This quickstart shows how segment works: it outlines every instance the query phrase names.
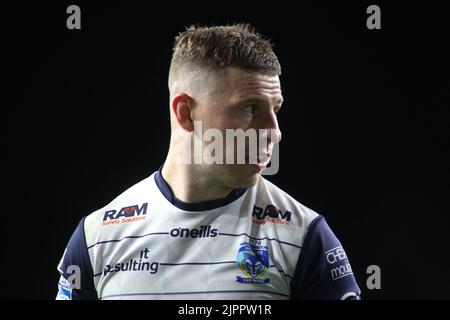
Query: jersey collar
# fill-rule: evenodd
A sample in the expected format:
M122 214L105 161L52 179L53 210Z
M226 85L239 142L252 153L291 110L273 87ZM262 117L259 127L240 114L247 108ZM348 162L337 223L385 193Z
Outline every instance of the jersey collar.
M226 197L214 200L207 201L194 203L190 203L184 202L174 196L172 189L162 176L162 165L154 176L156 184L160 191L166 199L176 207L184 211L201 211L212 210L221 207L225 206L241 197L247 189L245 188L241 188L233 189Z

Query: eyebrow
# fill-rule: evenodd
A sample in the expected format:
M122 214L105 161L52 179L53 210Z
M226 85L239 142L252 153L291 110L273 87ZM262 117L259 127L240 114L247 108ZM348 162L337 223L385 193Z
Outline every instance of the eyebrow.
M268 101L258 96L249 96L251 97L247 97L239 101L237 104L242 104L252 102L262 103L267 104ZM275 104L275 106L281 108L281 106L284 101L283 97L279 98L281 99L276 99Z

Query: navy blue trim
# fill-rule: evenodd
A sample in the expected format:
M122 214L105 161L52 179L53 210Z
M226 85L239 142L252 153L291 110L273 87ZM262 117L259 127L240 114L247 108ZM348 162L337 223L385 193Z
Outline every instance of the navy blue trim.
M294 276L291 282L291 299L295 300L304 299L305 284L303 283L310 279L305 279L308 275L305 276L303 269L305 264L305 260L310 259L314 259L314 256L307 257L304 251L309 251L307 250L311 245L313 234L313 230L315 230L317 224L324 218L319 214L311 223L308 228L307 233L303 242L303 250L301 250L294 273Z
M100 299L111 298L111 297L130 296L151 295L172 295L187 294L185 295L192 294L199 294L220 293L236 293L240 292L245 293L265 293L278 295L286 297L291 297L288 295L276 292L260 290L223 290L221 291L210 291L188 292L177 292L155 293L137 293L121 294L109 295L101 297Z
M114 243L119 242L126 239L137 239L153 235L166 235L170 233L168 232L153 232L155 233L150 233L142 235L136 236L126 236L120 239L115 239L100 241L91 245L87 247L88 250L92 248L97 245L109 243ZM233 237L246 236L253 240L263 240L276 241L281 244L285 244L291 246L301 249L303 247L294 244L279 240L280 239L264 237L260 238L253 237L249 235L246 233L235 234L227 233L218 233L218 235L223 236L235 236Z
M80 289L75 288L71 289L71 299L75 300L82 299L98 299L95 286L93 282L93 277L94 275L92 266L87 248L86 237L84 230L85 217L83 217L71 237L67 245L64 257L62 261L60 273L67 280L72 274L67 273L70 266L78 266L81 272L80 277Z
M280 244L284 244L292 246L297 248L300 249L303 247L294 244L279 240L280 239L264 237L262 238L251 237L251 236L245 233L236 234L226 233L219 233L219 235L230 236L236 236L234 237L240 236L244 236L244 235L254 240L263 240L276 241L280 243Z
M285 274L283 275L289 278L293 279L293 276L286 274L283 270L277 269L279 272Z
M167 235L170 233L168 232L153 232L155 233L150 233L142 235L134 236L126 236L120 239L115 239L100 241L91 245L87 247L87 251L88 250L92 248L97 245L109 243L116 243L126 239L137 239L149 236L156 235ZM253 237L249 235L246 233L235 234L227 233L218 233L218 235L223 236L235 236L233 237L245 236L253 240L262 240L277 241L278 243L287 245L295 247L299 249L303 248L302 247L294 244L279 240L280 239L264 237L260 238Z
M220 262L195 262L177 263L159 263L159 265L170 266L190 265L206 265L225 264L234 264L237 262L235 261L224 261Z
M327 254L332 250L338 249L343 250L342 245L326 222L325 218L319 215L311 223L306 234L302 249L299 256L293 279L291 282L291 299L322 300L335 300L340 299L345 293L354 293L359 296L361 291L357 284L351 269L348 257L338 259L333 262L328 261ZM333 270L339 270L344 267L345 271L342 276L337 277Z
M305 248L309 248L311 245L312 238L314 233L313 232L316 228L316 226L320 221L324 219L324 217L320 215L319 215L312 221L308 228L308 230L305 238L303 243L303 247ZM303 258L304 255L300 256Z
M237 262L235 261L225 261L221 262L198 262L178 263L159 263L160 266L172 266L191 265L208 265L227 264L234 264ZM284 274L284 276L285 276L292 279L294 277L293 276L286 274L283 270L277 269L277 271ZM93 277L95 277L99 276L103 274L103 272L99 272L101 273L94 274ZM276 268L276 266L275 265L271 265L270 268Z
M245 193L247 189L245 188L241 188L233 189L226 197L218 199L207 201L194 203L190 203L184 202L175 197L171 188L165 180L162 175L162 165L155 175L155 181L159 189L165 198L172 204L176 207L184 211L201 211L212 210L229 204L241 197Z
M170 233L168 232L154 232L156 233L151 233L143 235L137 236L127 236L120 239L116 239L110 240L100 241L88 247L87 248L87 249L91 249L93 247L97 245L102 244L113 242L119 242L126 239L133 239L140 238L152 235L166 235Z
M286 274L281 270L278 270L279 272L284 274L284 276L290 278L292 281L293 277L293 276Z
M172 266L191 265L208 265L227 264L234 264L237 262L235 261L224 261L220 262L197 262L177 263L159 263L160 266ZM293 278L293 276L286 274L283 270L277 269L275 265L271 265L270 268L276 268L278 272L283 273L286 277ZM102 275L103 272L99 272L101 273L94 274L93 277L96 277Z

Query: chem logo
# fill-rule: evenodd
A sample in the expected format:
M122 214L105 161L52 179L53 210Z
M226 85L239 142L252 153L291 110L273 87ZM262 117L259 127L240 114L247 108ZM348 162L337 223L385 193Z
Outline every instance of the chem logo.
M250 241L241 243L240 248L238 252L237 259L237 263L241 270L248 278L237 276L236 278L236 282L243 283L257 283L261 284L270 282L269 278L264 278L265 273L270 266L269 262L268 247L261 245L261 241Z

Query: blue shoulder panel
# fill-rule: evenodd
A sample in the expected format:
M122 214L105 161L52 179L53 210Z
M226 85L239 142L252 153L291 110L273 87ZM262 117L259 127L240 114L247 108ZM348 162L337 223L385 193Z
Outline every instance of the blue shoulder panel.
M58 286L58 293L56 299L61 300L97 299L97 293L93 281L93 271L88 252L85 238L84 227L84 222L85 218L83 218L74 232L69 241L63 257L58 267L58 270L61 275Z
M323 217L319 216L311 223L303 245L297 265L293 280L291 284L291 299L308 299L319 300L330 299L334 300L343 299L359 299L361 293L355 279L347 256L341 244L328 225Z

